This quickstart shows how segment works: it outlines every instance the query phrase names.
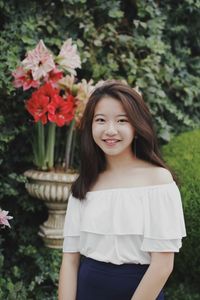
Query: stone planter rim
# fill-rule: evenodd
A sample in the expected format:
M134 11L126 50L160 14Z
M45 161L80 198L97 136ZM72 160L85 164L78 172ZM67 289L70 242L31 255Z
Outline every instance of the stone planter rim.
M66 183L66 181L73 181L75 180L77 176L77 172L74 170L70 170L66 172L62 171L64 172L58 171L60 172L50 171L43 171L31 169L24 172L24 176L30 179L41 180L53 182L61 182Z

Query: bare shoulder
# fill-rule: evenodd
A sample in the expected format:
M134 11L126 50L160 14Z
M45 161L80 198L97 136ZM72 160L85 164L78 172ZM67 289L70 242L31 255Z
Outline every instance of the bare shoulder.
M132 168L132 174L131 179L135 181L135 185L142 185L146 186L151 185L159 185L171 183L173 182L173 178L171 173L168 169L154 165L152 163L140 160L136 168Z
M152 167L151 169L150 167L151 176L153 177L154 183L155 184L167 184L173 182L173 178L171 173L168 169L161 167Z

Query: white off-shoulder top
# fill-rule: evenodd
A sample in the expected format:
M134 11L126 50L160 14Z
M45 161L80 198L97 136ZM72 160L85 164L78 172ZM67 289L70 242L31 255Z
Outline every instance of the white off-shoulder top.
M85 256L104 262L110 262L116 264L131 263L150 264L150 252L178 252L182 244L182 237L186 236L185 224L180 193L175 181L167 184L141 187L121 188L93 191L87 193L85 199L82 201L70 195L65 219L64 234L63 252L79 252Z

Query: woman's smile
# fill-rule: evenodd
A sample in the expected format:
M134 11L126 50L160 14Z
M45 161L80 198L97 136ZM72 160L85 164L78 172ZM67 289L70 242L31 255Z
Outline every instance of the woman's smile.
M114 146L119 142L121 141L117 139L104 139L103 141L105 142L107 146Z

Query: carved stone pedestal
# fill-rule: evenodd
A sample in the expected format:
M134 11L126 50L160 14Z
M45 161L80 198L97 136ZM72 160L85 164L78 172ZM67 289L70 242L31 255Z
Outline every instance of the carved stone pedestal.
M48 172L32 170L27 170L24 174L27 178L27 182L25 186L29 194L34 197L44 200L48 208L48 218L46 222L40 226L39 234L43 239L47 247L61 249L63 242L63 229L69 194L71 185L76 178L78 173L66 173Z

